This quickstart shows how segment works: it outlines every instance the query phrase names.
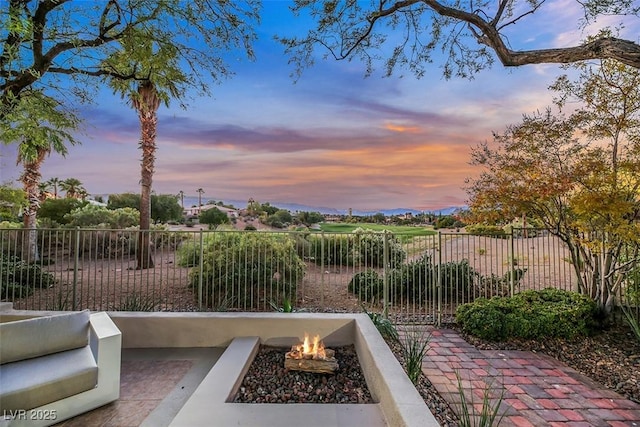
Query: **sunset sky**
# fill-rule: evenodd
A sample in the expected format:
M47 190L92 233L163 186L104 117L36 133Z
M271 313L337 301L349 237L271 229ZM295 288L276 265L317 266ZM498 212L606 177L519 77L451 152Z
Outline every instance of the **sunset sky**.
M562 71L558 65L529 66L507 70L498 63L472 80L444 80L438 63L432 64L427 75L418 81L406 70L386 79L377 74L365 79L363 63L320 60L294 84L289 75L293 70L273 34L292 36L291 28L304 28L304 22L293 21L285 1L266 1L255 47L257 61L228 59L236 75L212 87L213 97L193 99L185 111L176 104L159 110L158 147L153 189L159 194L175 194L182 190L193 197L200 186L205 190L204 199L245 200L251 197L261 202L301 204L342 209L375 210L397 208L432 210L464 205L467 197L462 187L465 179L479 172L469 165L471 147L492 138L492 131L502 132L506 125L518 122L523 114L543 109L551 103L552 95L546 89ZM45 160L42 179L78 177L91 194L139 192L139 125L136 113L106 88L95 104L83 106L84 133L78 136L83 145L71 147L66 159L54 154ZM576 27L582 13L575 0L554 0L540 12L526 19L507 32L512 46L519 50L574 45L586 36ZM0 183L17 179L21 170L15 166L15 145L0 147ZM638 42L640 19L629 19L619 36ZM599 21L597 27L616 24L619 19L612 17Z

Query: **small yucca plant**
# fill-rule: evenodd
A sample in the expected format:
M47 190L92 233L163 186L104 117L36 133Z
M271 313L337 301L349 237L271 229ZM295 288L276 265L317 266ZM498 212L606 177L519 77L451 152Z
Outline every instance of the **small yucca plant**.
M492 383L487 384L483 391L482 406L478 415L474 402L472 392L469 399L465 394L461 378L458 371L455 371L458 387L458 391L461 401L458 414L461 427L489 427L498 426L505 414L499 414L499 410L504 397L504 388L501 389L501 393L498 397L498 401L491 403L491 395Z
M431 338L431 333L420 327L409 327L398 333L401 350L407 374L414 385L418 383L422 370L422 362L426 355L429 349L429 345Z

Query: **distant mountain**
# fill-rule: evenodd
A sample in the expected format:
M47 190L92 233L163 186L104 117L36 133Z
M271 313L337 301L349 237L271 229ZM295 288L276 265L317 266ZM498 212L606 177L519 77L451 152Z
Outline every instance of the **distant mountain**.
M424 212L439 215L450 215L456 211L465 208L453 206L437 210L419 210L407 208L382 209L378 210L363 210L353 209L352 214L356 216L371 216L379 212L387 216L402 215L406 213L410 213L414 215L420 214ZM273 206L288 210L293 213L298 212L319 212L326 215L348 215L348 209L341 209L319 206L313 206L297 203L275 202L268 202ZM225 205L232 205L239 209L245 208L247 204L247 200L224 200ZM198 197L194 196L184 196L184 208L198 205ZM203 194L202 203L206 204L210 199ZM108 194L102 195L105 201L108 200Z

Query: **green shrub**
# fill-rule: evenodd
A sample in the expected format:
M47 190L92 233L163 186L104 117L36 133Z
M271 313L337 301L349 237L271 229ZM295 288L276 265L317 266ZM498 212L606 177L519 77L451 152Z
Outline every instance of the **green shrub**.
M354 265L354 255L353 248L354 236L350 235L345 235L333 234L331 235L311 235L309 239L311 248L311 256L315 264L328 266L335 265L351 266Z
M547 288L539 291L533 290L524 291L511 297L479 298L472 303L464 304L458 307L456 311L456 320L465 332L487 340L498 341L510 338L537 339L548 337L560 337L569 339L590 334L596 325L595 318L597 311L597 304L587 296L578 293L551 288Z
M221 251L238 244L242 233L228 232L208 232L203 234L203 252ZM178 265L182 267L194 267L199 265L201 252L200 247L199 234L195 234L192 238L185 240L178 249L177 258Z
M465 229L468 234L482 236L498 237L503 238L508 237L503 228L499 226L494 226L482 224L475 224L471 225L468 225Z
M43 270L39 265L27 263L18 257L4 254L0 254L0 299L9 300L30 296L35 288L45 289L55 285L56 281L55 276Z
M392 290L392 294L396 299L412 301L419 301L424 299L427 295L431 296L433 294L434 272L434 267L431 261L431 258L425 255L417 260L411 261L396 268L389 270L388 275L390 287Z
M441 281L441 291L443 295L452 296L461 295L467 292L475 283L478 274L470 265L467 260L444 263L439 267L432 264L430 257L424 256L416 260L401 265L388 271L387 276L389 287L389 297L396 301L420 301L426 298L436 298L435 294L438 276L440 273ZM383 296L383 279L373 270L368 270L354 275L349 284L349 291L359 296L362 301L380 300Z
M373 302L378 301L383 298L383 280L375 270L371 269L367 269L366 271L355 274L350 281L348 285L348 291L358 296L361 301L369 301Z
M354 249L355 253L354 258L357 264L373 267L384 267L384 252L385 238L387 241L387 248L389 264L391 267L400 266L406 258L406 253L397 237L383 232L377 232L373 230L358 228L352 232L356 236Z
M224 233L213 233L205 239L203 250L203 282L206 294L212 303L227 298L234 298L246 309L258 308L262 304L279 297L295 300L297 284L303 279L305 266L296 252L295 242L286 234L226 232ZM196 265L190 272L190 285L197 289L199 282L199 242L190 243L184 251L185 258L180 258L178 262L186 262Z
M112 210L105 207L88 204L80 208L75 209L63 217L70 227L87 227L102 226L117 229L121 229L138 225L140 215L137 210L129 207L116 209Z

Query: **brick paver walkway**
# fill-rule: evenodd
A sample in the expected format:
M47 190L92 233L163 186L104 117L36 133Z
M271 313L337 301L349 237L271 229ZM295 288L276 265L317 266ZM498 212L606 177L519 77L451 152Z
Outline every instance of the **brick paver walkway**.
M551 357L526 351L480 350L465 341L453 330L433 329L429 353L423 364L423 372L447 402L458 412L460 401L456 372L461 379L467 402L473 402L477 408L481 407L484 391L489 383L493 398L498 398L504 392L500 411L505 414L500 426L557 426L574 427L640 426L640 405L629 400L595 382Z

